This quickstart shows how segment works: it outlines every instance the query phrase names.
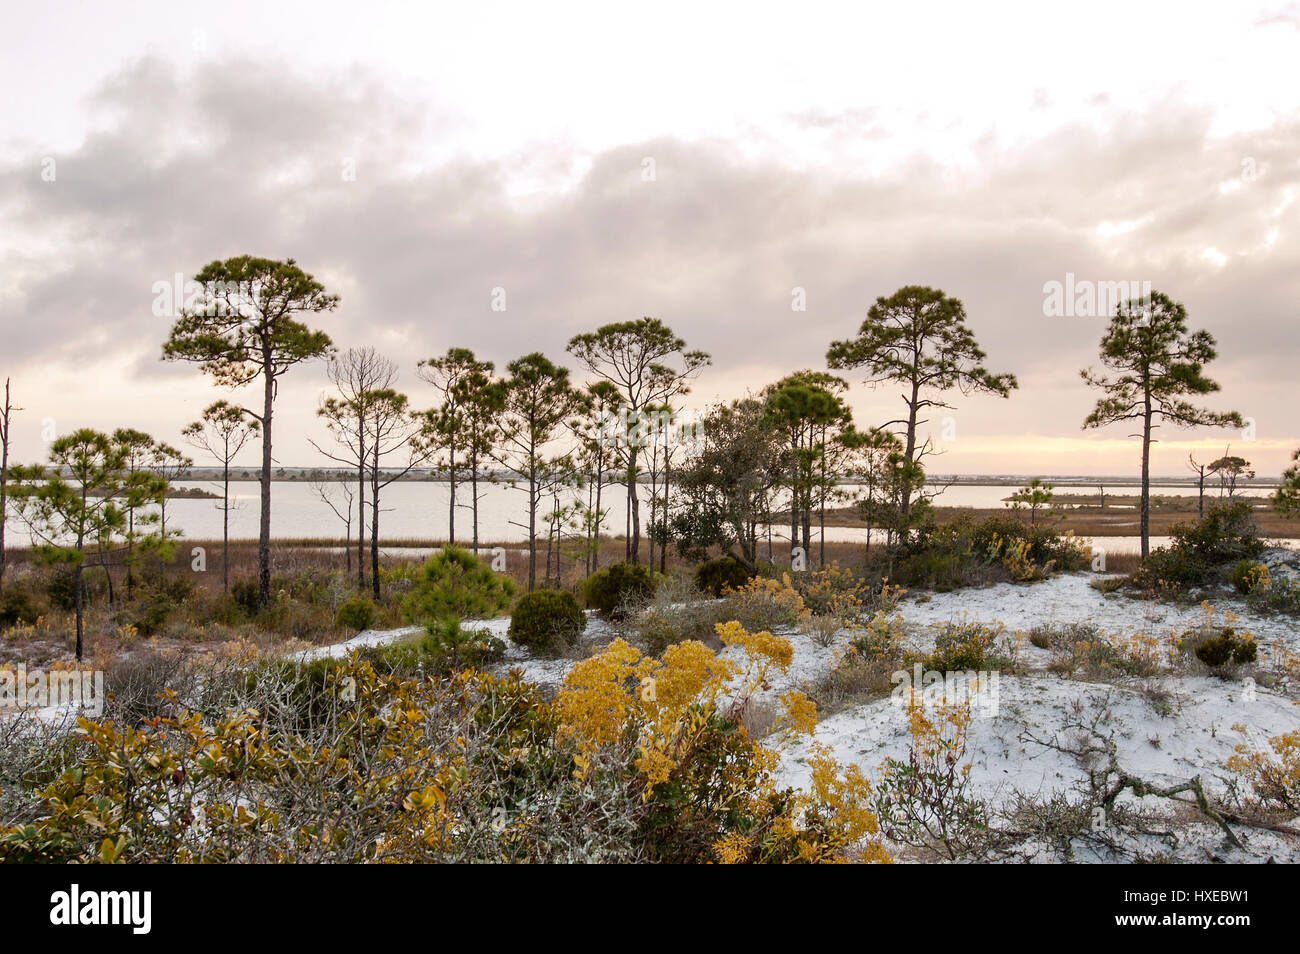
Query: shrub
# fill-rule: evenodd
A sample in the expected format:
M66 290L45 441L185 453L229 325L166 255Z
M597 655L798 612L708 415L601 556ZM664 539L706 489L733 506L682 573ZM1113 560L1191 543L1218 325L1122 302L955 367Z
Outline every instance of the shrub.
M695 570L695 585L701 591L719 599L727 589L737 589L745 585L753 574L743 563L732 557L724 557L719 559L710 560L700 564Z
M329 719L349 703L338 673L350 667L349 660L323 657L305 661L282 659L262 661L247 673L242 684L232 691L232 704L236 699L255 700L259 710L267 720L292 731L308 731L311 727Z
M1229 573L1228 581L1240 594L1247 595L1258 585L1268 580L1269 576L1267 567L1250 559L1244 559L1239 561L1234 565Z
M1269 739L1270 752L1263 752L1251 744L1243 743L1235 746L1235 754L1227 761L1227 767L1249 781L1256 796L1264 808L1283 811L1292 816L1300 811L1300 729ZM1245 725L1236 725L1236 729L1249 738Z
M716 642L715 625L721 620L719 604L700 599L700 593L689 578L678 576L671 576L660 580L653 596L641 612L638 621L639 634L649 652L656 655L671 645L688 640L697 640L710 644Z
M1218 566L1245 558L1254 558L1263 552L1264 544L1254 520L1251 504L1243 499L1210 505L1203 519L1192 525L1180 524L1171 528L1174 549L1193 554L1209 566Z
M49 575L46 585L46 595L51 606L67 611L75 610L76 596L75 573L65 567L58 567ZM107 588L103 572L97 568L85 567L81 573L82 585L83 605L89 605L102 597L106 596Z
M505 643L483 628L467 629L454 617L433 622L418 639L362 650L361 658L372 663L378 671L393 673L409 677L422 673L444 675L467 669L476 669L500 660L504 656Z
M1253 639L1239 637L1230 626L1219 634L1203 640L1195 645L1194 653L1201 662L1212 669L1219 669L1229 664L1242 665L1255 661L1257 654L1257 646Z
M1171 528L1172 543L1167 547L1158 548L1147 557L1134 575L1134 582L1140 586L1172 592L1182 592L1210 584L1217 567L1255 558L1264 550L1264 544L1258 534L1250 504L1245 501L1238 500L1212 505L1201 520L1194 524L1178 524Z
M28 624L34 623L42 615L33 597L25 590L12 587L5 591L0 600L0 628L7 628L21 623Z
M1257 568L1257 574L1247 596L1248 603L1255 609L1300 615L1300 584L1285 576L1269 577L1266 567L1261 566Z
M793 584L810 613L821 616L829 616L842 620L852 620L858 618L875 600L876 587L861 576L833 561L830 565L820 567L797 576Z
M176 609L176 604L166 592L151 592L144 596L134 607L130 615L130 625L134 626L138 633L146 637L154 635L163 627Z
M718 657L701 644L689 642L669 648L660 659L646 657L620 639L598 654L573 666L555 701L560 737L574 740L579 777L585 783L600 777L600 754L614 755L612 765L641 791L645 809L636 832L652 860L662 862L768 862L833 860L853 851L863 860L888 860L876 839L876 820L866 808L871 786L854 766L843 773L826 752L814 750L808 759L813 779L806 792L777 787L769 754L739 723L755 694L778 672L788 670L794 651L787 641L765 634L752 635L733 622L717 627L723 643L744 653L743 662ZM783 709L775 723L784 738L813 732L816 709L802 693L788 692L781 699Z
M524 595L516 605L512 613L508 636L514 642L537 651L550 651L562 645L575 643L585 628L585 616L574 595L566 591L543 589Z
M285 597L275 599L270 606L256 614L252 620L257 629L263 632L272 632L287 638L316 643L334 624L334 617L328 606L309 603Z
M335 615L335 621L336 625L359 632L371 629L376 621L378 615L374 602L367 598L357 597L348 600L340 605Z
M971 550L977 555L984 555L996 561L1004 559L1009 548L1017 549L1021 558L1033 565L1067 571L1080 568L1084 563L1084 549L1079 540L1068 533L1063 534L1050 526L1027 526L1018 519L995 515L981 521L957 520L956 525L959 536L969 540Z
M828 714L891 692L893 685L893 675L901 666L901 645L904 634L901 614L888 615L884 612L877 612L865 628L856 629L846 651L831 671L816 682L811 691L818 708Z
M974 622L961 621L936 624L936 641L935 650L927 656L909 656L904 659L905 665L920 662L925 669L943 673L975 670L980 671L989 668L989 654L1003 630L1000 623L997 628L989 628Z
M248 614L246 610L235 598L231 593L222 592L215 595L207 603L205 607L200 607L201 614L196 612L196 617L205 619L209 622L227 626L235 626L248 621Z
M1210 577L1210 567L1200 556L1187 550L1174 547L1159 547L1150 553L1133 576L1133 582L1140 587L1173 593L1182 592L1207 585Z
M238 606L250 617L257 615L261 611L259 585L256 579L236 579L231 583L230 595Z
M42 749L51 757L10 766L13 747L0 738L7 778L0 799L23 807L0 820L0 862L399 862L715 861L738 862L888 861L869 807L870 787L857 767L840 768L822 751L809 755L810 785L791 790L776 773L775 755L745 730L739 719L767 677L790 665L790 645L730 628L723 641L746 654L744 661L720 658L697 644L675 647L660 659L642 657L624 642L574 667L553 704L515 674L499 678L465 671L447 680L384 675L364 660L277 661L240 677L208 715L177 710L136 728L116 720L88 721L67 737L67 758L24 737L21 750ZM816 716L800 693L786 693L775 726L783 736L810 736ZM646 678L657 679L658 691L647 691Z
M1121 576L1096 577L1089 581L1089 586L1094 589L1104 594L1108 594L1119 590L1128 582L1128 578Z
M821 647L828 647L834 643L836 635L843 629L843 624L840 618L834 615L808 615L800 624L800 629Z
M112 719L127 725L137 725L143 720L162 716L171 706L164 693L168 690L181 691L188 670L180 653L144 649L110 665L105 674L105 692L111 696L107 712Z
M728 594L723 605L721 614L725 619L738 621L745 629L752 631L770 631L775 627L796 625L808 613L802 599L792 585L789 574L784 574L781 581L755 578L743 587Z
M598 610L607 617L613 619L624 618L631 604L649 599L654 593L656 583L648 569L644 566L615 563L604 569L594 573L584 581L582 588L583 597L587 605Z
M1073 676L1081 672L1090 677L1102 680L1122 676L1150 676L1160 671L1162 659L1159 649L1159 640L1147 634L1139 634L1120 639L1113 639L1091 622L1035 626L1030 633L1030 641L1033 645L1053 650L1056 657L1050 667L1051 671Z
M458 547L448 546L422 565L416 573L411 589L402 600L402 613L409 622L424 624L447 618L485 618L498 615L506 609L516 592L516 586L509 577L495 572L471 552Z
M981 852L992 834L988 807L970 792L970 762L964 763L972 718L969 704L941 706L928 710L913 697L909 699L910 748L907 760L887 758L872 799L882 833L894 840L918 849L937 852L950 860Z
M905 586L922 586L944 591L971 584L987 582L1010 575L1012 579L1027 582L1045 578L1053 572L1079 569L1085 562L1084 548L1073 535L1060 533L1053 527L1028 525L1015 518L1000 515L978 520L968 516L961 516L941 526L926 525L902 551L891 575L895 581Z
M895 578L907 586L933 589L939 592L946 592L976 582L977 568L969 553L946 552L933 550L925 550L904 555L895 566Z

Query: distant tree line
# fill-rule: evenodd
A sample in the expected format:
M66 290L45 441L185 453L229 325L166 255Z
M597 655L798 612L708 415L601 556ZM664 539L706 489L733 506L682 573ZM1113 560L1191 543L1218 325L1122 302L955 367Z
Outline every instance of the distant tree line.
M338 298L293 261L240 256L207 264L195 277L205 291L179 316L162 347L163 359L193 363L217 385L236 393L260 384L260 400L250 405L219 399L181 434L216 462L222 474L223 546L229 548L229 483L234 459L251 440L261 442L258 598L269 605L274 414L282 380L297 364L326 360L332 388L317 408L324 433L310 442L352 477L341 499L321 492L345 526L349 569L358 587L378 594L381 500L385 487L417 467L431 467L448 481L447 540L480 549L480 503L488 485L501 481L523 495L517 523L527 536L529 589L559 582L562 538L579 548L585 572L595 571L613 487L626 494L625 560L640 563L642 538L648 541L650 564L663 568L669 547L694 558L719 550L748 566L773 558L772 525L787 524L793 559L811 559L815 533L822 561L827 506L852 500L872 536L888 547L902 546L933 511L924 462L936 450L925 428L934 409L951 409L954 394L1008 397L1019 385L1014 375L989 371L960 301L934 288L909 285L875 301L854 337L829 344L826 371L804 369L738 399L707 407L687 428L683 400L710 359L653 316L608 324L570 339L565 348L587 380L538 351L510 360L502 373L464 346L418 361L414 370L431 391L430 407L418 407L396 387L399 365L369 346L340 352L309 320L338 306ZM12 504L28 523L46 556L69 565L78 585L85 569L124 565L129 599L137 553L163 547L179 531L167 525L166 488L193 463L172 447L138 431L76 431L53 442L48 466L20 467L9 463L11 404L7 381L0 425L0 517ZM1219 389L1203 370L1217 355L1209 332L1188 330L1184 306L1158 293L1120 306L1100 341L1101 373L1087 368L1081 376L1101 393L1083 428L1136 423L1141 444L1141 534L1143 555L1149 547L1150 449L1159 426L1241 426L1239 413L1206 411L1192 401ZM857 371L869 387L900 387L901 413L883 423L858 426L847 401L852 385L833 371ZM1274 500L1280 510L1300 512L1299 455ZM1234 484L1249 462L1226 455L1202 470ZM1035 518L1040 503L1032 486L1022 503ZM649 483L648 514L637 488ZM0 588L4 584L3 539L0 535Z

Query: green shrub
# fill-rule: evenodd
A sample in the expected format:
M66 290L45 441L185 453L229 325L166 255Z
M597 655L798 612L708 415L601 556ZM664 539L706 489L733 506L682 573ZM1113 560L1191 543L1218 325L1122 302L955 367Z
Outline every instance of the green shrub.
M1051 525L1029 525L1014 517L998 515L979 520L963 515L943 525L927 523L898 554L889 574L892 582L907 587L923 587L943 591L1005 578L1009 571L1013 579L1041 579L1053 572L1080 569L1086 561L1083 547L1075 538L1061 534Z
M1250 559L1244 559L1237 562L1230 571L1228 581L1240 594L1247 595L1260 577L1258 569L1262 565Z
M1296 615L1300 615L1300 585L1292 579L1279 573L1276 577L1256 578L1246 598L1252 609Z
M1217 566L1247 558L1254 558L1263 552L1264 544L1254 520L1251 504L1243 499L1210 505L1202 520L1194 524L1178 524L1171 528L1174 549L1193 554L1209 566Z
M46 583L46 594L50 605L66 611L75 610L76 600L75 573L64 567L57 567L50 575ZM86 568L81 573L82 584L83 604L88 606L100 596L106 594L106 585L102 571Z
M538 590L522 597L513 610L508 635L513 642L537 651L548 651L577 641L585 627L585 616L574 595L566 591L554 590Z
M1206 586L1210 579L1210 566L1193 551L1172 547L1157 547L1144 559L1132 578L1135 584L1145 589L1155 589L1170 592L1184 592L1193 588Z
M1025 547L1025 559L1042 567L1052 563L1055 569L1069 571L1083 567L1085 556L1082 545L1077 539L1063 534L1050 525L1029 526L1014 517L994 516L980 521L961 518L954 522L959 537L969 541L971 551L977 556L985 555L1000 541L1003 545L1023 543Z
M130 622L140 634L147 637L154 635L161 630L178 606L166 592L150 592L134 605L130 614Z
M402 676L414 676L421 673L439 675L470 668L480 668L504 658L505 643L483 628L467 629L454 617L433 622L418 639L361 650L361 659L368 661L380 672L388 672Z
M716 598L721 597L725 589L738 589L746 584L753 574L739 561L730 556L701 563L695 570L695 585L701 592L709 594Z
M258 581L252 578L233 580L230 589L230 595L238 606L250 617L254 616L260 612L260 593Z
M1250 503L1237 500L1212 505L1201 520L1193 524L1178 524L1171 528L1172 544L1158 548L1147 557L1134 575L1132 580L1139 586L1173 592L1181 592L1208 585L1216 578L1216 568L1231 563L1237 564L1230 573L1230 578L1242 562L1258 556L1265 547L1258 533Z
M22 623L32 624L42 615L35 600L27 590L9 587L0 598L0 628L7 628Z
M228 626L234 626L247 622L249 615L245 608L239 603L231 593L222 592L211 598L203 610L201 616L196 612L196 617L205 619L210 622Z
M1230 662L1236 665L1241 665L1253 662L1257 659L1257 646L1254 641L1237 636L1232 628L1226 628L1218 635L1204 640L1195 646L1194 653L1201 662L1213 669L1222 668Z
M361 597L356 597L348 600L340 605L335 615L335 623L339 626L359 632L371 629L378 616L376 608L372 600Z
M650 598L654 594L655 583L649 570L645 566L616 563L593 574L583 583L582 592L587 606L596 609L609 618L618 619L623 617L629 604Z
M903 556L895 565L894 579L901 585L908 587L933 589L939 592L946 592L960 587L972 581L974 574L974 560L969 553L946 552L933 550L925 550Z
M339 673L348 667L349 660L324 657L306 661L282 659L263 662L247 673L243 681L242 694L236 686L237 697L246 700L252 695L269 724L282 726L291 730L305 731L349 703L345 685L340 682Z
M974 670L981 671L988 668L988 653L992 649L997 633L977 623L969 622L951 622L938 625L935 650L927 656L907 656L904 661L907 665L920 661L925 669L943 673Z
M410 622L427 625L434 621L449 618L486 618L497 616L507 608L516 592L516 586L509 577L495 572L471 552L458 547L448 546L419 567L415 574L411 589L402 600L402 615Z

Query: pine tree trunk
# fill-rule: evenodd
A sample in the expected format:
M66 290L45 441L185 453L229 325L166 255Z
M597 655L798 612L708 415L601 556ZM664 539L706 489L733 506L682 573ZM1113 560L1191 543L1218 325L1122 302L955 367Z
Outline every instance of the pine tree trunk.
M477 458L472 458L470 475L472 498L472 543L473 551L477 556L479 548L478 521L478 508L479 496L477 490Z
M275 380L271 370L272 358L269 348L264 348L264 410L262 422L262 461L258 559L259 605L266 608L270 603L270 547L272 460L272 421Z
M1141 472L1140 532L1141 536L1141 555L1144 560L1149 554L1150 473L1150 452L1152 412L1148 401L1144 414L1144 423L1142 453Z
M357 551L358 592L365 591L365 466L366 455L364 439L364 424L359 424L358 444L357 507L358 535L356 543Z
M75 658L79 663L83 657L83 597L82 564L78 563L74 571L75 626L76 630L75 641Z
M229 458L223 464L223 591L229 593L229 498Z
M371 496L372 515L371 520L371 579L373 598L377 604L381 598L381 586L379 566L379 456L376 449L373 461Z
M638 471L637 464L638 456L635 448L632 448L630 458L629 480L632 533L629 542L631 557L630 562L634 565L639 565L639 547L641 532L638 487L637 481Z
M455 545L455 526L456 492L457 485L454 446L450 448L449 465L449 545Z

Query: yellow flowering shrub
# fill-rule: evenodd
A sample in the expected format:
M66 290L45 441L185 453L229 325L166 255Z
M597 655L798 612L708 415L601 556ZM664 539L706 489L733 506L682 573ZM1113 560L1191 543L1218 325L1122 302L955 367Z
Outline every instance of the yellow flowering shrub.
M985 804L969 795L970 762L964 762L973 716L969 702L925 705L923 692L913 689L907 695L910 743L907 761L891 758L886 761L872 801L882 830L890 839L927 852L938 852L952 861L976 850L991 829Z
M554 703L561 737L576 742L575 772L585 780L600 772L611 747L622 752L632 784L646 807L641 829L658 861L783 861L888 860L873 837L878 831L868 804L870 788L856 768L842 774L826 752L817 751L813 782L807 792L779 788L775 780L778 752L750 738L740 717L748 701L791 665L794 652L788 640L765 631L751 632L736 621L718 624L715 631L730 654L720 657L696 640L670 646L659 659L644 656L621 639L572 669ZM776 722L778 744L813 732L817 707L804 693L792 690L780 695L781 713Z
M770 630L780 626L793 626L807 616L809 612L802 597L792 584L790 576L786 572L780 581L766 578L755 578L740 589L724 589L724 603L721 610L721 618L736 620L746 629L752 631Z
M1255 794L1266 807L1286 810L1290 814L1300 813L1300 729L1274 737L1269 740L1270 752L1265 752L1250 744L1242 743L1235 746L1235 754L1228 759L1227 767L1249 781ZM1238 725L1233 728L1245 735L1247 731L1245 725Z
M668 647L657 660L620 641L575 667L558 697L550 703L517 672L498 678L469 670L434 678L379 672L359 656L294 665L282 659L253 660L253 669L236 669L230 660L253 657L250 645L210 659L195 695L184 701L170 687L154 716L121 719L112 699L101 719L84 719L57 744L33 747L22 733L0 733L0 763L24 757L21 786L8 792L0 819L0 862L254 862L563 861L804 861L879 858L861 777L824 770L808 793L780 787L774 781L778 752L750 738L739 716L747 701L793 660L789 641L732 624L719 626L725 657L694 641ZM815 729L817 709L801 692L782 693L773 736L777 744Z
M1055 567L1056 560L1049 560L1042 564L1036 563L1030 554L1033 542L1025 538L1011 539L1004 538L1001 534L994 532L987 547L986 554L990 560L1000 561L1016 582L1034 582L1050 577Z

